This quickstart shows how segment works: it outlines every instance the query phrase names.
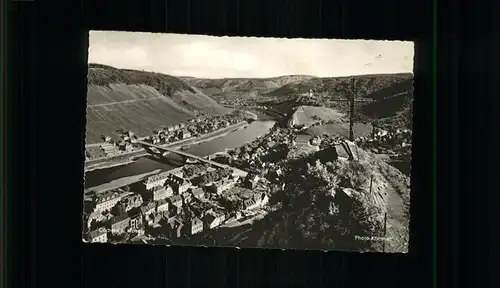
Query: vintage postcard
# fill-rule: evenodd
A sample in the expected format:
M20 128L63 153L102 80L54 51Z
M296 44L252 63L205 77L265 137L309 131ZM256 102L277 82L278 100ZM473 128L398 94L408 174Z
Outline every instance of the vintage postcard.
M408 249L410 214L410 174L412 142L413 72L414 42L394 41L228 37L106 31L91 31L89 44L83 218L84 224L83 241L89 243L125 243L281 249L342 250L407 253Z

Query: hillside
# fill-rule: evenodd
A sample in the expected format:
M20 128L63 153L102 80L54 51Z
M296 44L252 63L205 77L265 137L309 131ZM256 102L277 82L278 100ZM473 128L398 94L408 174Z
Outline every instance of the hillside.
M398 252L407 251L410 191L407 177L391 166L376 158L375 155L359 148L356 153L360 161L335 161L332 153L328 153L330 160L320 153L329 151L322 151L312 155L303 161L290 162L286 169L287 173L283 183L293 183L273 196L270 203L282 203L282 210L278 210L281 215L274 215L275 220L265 219L254 225L254 237L246 243L257 242L259 246L279 246L316 248L325 249L325 247L339 249L361 249L365 251L382 251L381 243L354 240L354 236L383 236L383 224L384 212L387 212L387 237L393 238L386 247L386 252Z
M217 245L237 245L241 247L268 247L288 249L333 249L363 251L384 251L380 241L367 241L355 240L356 236L360 237L385 236L391 239L386 242L385 252L407 252L408 243L410 194L409 178L393 167L379 159L376 155L361 148L355 148L357 161L351 161L336 159L337 152L332 146L323 150L307 155L300 159L290 159L281 161L277 164L284 173L277 178L273 172L267 175L271 197L269 203L271 212L262 219L237 228L219 228L216 233L208 233L205 244L213 244L215 238ZM387 234L383 229L385 211L387 214ZM353 143L348 144L353 147Z
M141 71L117 69L109 66L97 64L89 64L88 75L87 108L86 140L88 144L101 142L100 135L115 136L118 129L132 130L138 137L149 136L154 129L186 121L193 117L195 109L212 115L221 115L230 111L230 109L225 108L196 88L192 87L181 79L168 75Z

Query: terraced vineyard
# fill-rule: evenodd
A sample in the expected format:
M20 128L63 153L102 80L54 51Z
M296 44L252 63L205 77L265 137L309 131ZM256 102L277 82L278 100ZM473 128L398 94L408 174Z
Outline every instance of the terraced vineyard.
M86 144L102 142L101 135L109 136L117 139L119 135L116 130L132 130L139 138L151 135L153 130L163 127L185 122L193 117L195 109L211 115L221 115L233 111L222 106L199 90L190 86L182 80L172 76L141 71L123 70L96 64L89 64L87 102Z

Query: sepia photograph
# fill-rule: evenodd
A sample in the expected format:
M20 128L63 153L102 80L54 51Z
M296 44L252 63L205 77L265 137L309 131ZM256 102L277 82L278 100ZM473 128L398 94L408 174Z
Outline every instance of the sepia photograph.
M235 37L111 31L91 31L89 35L83 205L83 243L94 243L224 247L401 253L408 253L410 226L411 167L413 112L413 71L414 43L409 41Z

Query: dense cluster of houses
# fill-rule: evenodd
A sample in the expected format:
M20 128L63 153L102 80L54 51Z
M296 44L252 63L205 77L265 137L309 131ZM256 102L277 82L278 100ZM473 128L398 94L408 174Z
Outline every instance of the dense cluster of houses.
M221 116L214 116L200 115L192 119L187 123L181 123L153 130L153 135L144 139L153 144L166 144L188 139L212 132L238 123L246 119L238 113L231 113ZM109 136L102 136L103 143L96 147L86 149L85 159L88 160L104 157L110 157L125 153L131 152L142 147L133 145L131 139L137 138L132 131L119 131L119 140L114 140Z
M89 242L108 242L110 237L116 236L126 232L138 236L144 235L147 227L157 228L166 225L179 237L196 234L208 229L213 229L232 217L236 217L216 204L215 198L224 197L224 193L234 187L238 182L251 188L255 179L246 178L240 182L239 177L235 174L199 187L193 184L189 178L185 178L182 167L176 169L150 176L139 184L132 192L121 188L104 192L94 196L90 201L91 211L87 221L87 226L90 231L87 236ZM244 209L253 209L267 203L267 195L263 192L241 198Z
M280 146L285 145L295 145L295 137L293 133L288 129L282 129L277 127L272 129L269 133L262 137L260 137L254 141L245 145L242 147L238 148L228 151L228 153L232 158L232 160L246 160L252 163L252 161L259 161L260 158L269 154L274 150L279 149Z
M234 113L230 113L222 116L212 116L200 115L190 120L189 123L182 123L154 130L152 136L147 139L151 144L166 144L188 139L212 132L235 124L244 120L244 118Z
M412 138L412 131L409 129L400 129L390 130L374 129L370 137L361 137L356 140L356 144L360 147L371 150L372 152L380 154L411 154Z

